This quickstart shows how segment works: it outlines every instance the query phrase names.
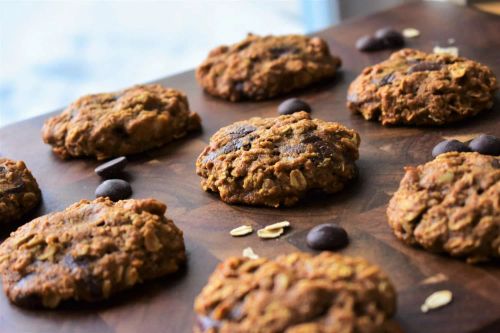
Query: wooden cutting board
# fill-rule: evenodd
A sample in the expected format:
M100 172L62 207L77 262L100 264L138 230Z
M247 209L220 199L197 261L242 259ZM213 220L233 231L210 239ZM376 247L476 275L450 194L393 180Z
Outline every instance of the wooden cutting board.
M500 77L500 21L499 17L452 5L425 2L406 5L372 16L349 21L316 34L327 40L333 52L343 58L342 70L333 81L295 94L308 101L313 107L313 117L340 122L359 131L362 139L359 163L360 177L341 193L328 196L312 196L296 207L285 209L261 208L225 205L216 196L202 191L194 167L195 160L214 132L222 126L253 116L275 116L277 106L283 98L257 103L229 103L205 95L195 81L192 71L158 81L187 92L192 109L200 114L203 120L203 131L160 149L132 157L128 168L129 178L134 190L133 198L154 197L168 203L168 214L185 233L189 258L188 270L174 276L147 283L104 303L74 305L51 311L23 309L10 305L4 295L0 293L0 332L18 333L37 332L100 332L190 332L193 324L192 303L218 261L233 255L240 255L244 247L251 246L258 255L272 257L299 249L308 251L304 241L307 231L316 224L334 221L346 228L352 243L341 253L363 256L382 267L391 277L399 293L398 308L394 323L406 332L500 332L500 269L498 263L479 266L474 266L405 246L394 238L386 222L385 209L390 196L397 188L405 166L423 163L429 160L431 148L445 137L472 136L479 132L500 135L500 104L498 97L493 111L448 127L420 128L403 127L387 128L350 113L345 105L347 87L363 67L385 59L391 52L361 53L354 49L355 39L385 25L400 29L412 26L421 31L421 36L408 42L408 46L430 52L435 44L445 45L449 37L455 39L461 55L477 60L489 66ZM0 153L11 158L24 160L38 180L43 192L43 204L34 216L59 210L83 198L92 198L100 179L92 172L97 162L90 160L60 161L40 139L40 129L48 114L0 129ZM242 238L229 237L229 230L242 224L251 224L256 227L288 219L293 226L278 240L259 240L255 234ZM427 314L421 313L419 309L426 296L439 289L451 289L455 298L450 305ZM2 239L12 230L2 230Z

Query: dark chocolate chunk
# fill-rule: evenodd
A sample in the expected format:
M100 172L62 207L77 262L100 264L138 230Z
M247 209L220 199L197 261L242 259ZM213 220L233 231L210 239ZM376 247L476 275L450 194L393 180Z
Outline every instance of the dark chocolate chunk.
M112 201L116 201L128 198L132 194L132 190L130 184L124 180L118 179L110 179L106 180L99 185L95 191L95 197L109 197Z
M434 158L441 154L449 152L470 152L471 150L467 145L457 140L446 140L437 144L432 150L432 155Z
M441 69L443 65L439 63L435 62L419 62L408 69L408 73L410 74L415 72L432 71L437 71Z
M356 49L360 51L373 51L380 50L384 48L384 45L382 41L374 37L374 36L367 35L359 38L356 42Z
M296 112L303 111L310 113L312 111L310 105L304 101L297 98L291 98L282 102L278 107L278 113L281 115L288 115Z
M471 150L482 154L496 156L500 155L500 140L497 136L482 134L474 139L468 144Z
M347 233L343 228L336 224L332 223L318 225L311 229L307 235L307 243L310 248L317 250L336 250L345 247L349 243L349 239Z
M124 155L120 157L116 158L109 161L95 168L95 173L100 176L104 178L112 178L117 176L125 167L127 163L127 159Z
M382 42L385 47L390 48L395 48L403 46L405 43L404 36L398 31L389 27L385 27L387 28L382 28L376 31L374 37L378 40Z

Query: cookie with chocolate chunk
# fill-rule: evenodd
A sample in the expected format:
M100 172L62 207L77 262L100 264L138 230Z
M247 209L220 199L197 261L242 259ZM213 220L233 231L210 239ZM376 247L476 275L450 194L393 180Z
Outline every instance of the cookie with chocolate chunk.
M134 154L165 145L167 143L184 136L189 132L200 127L200 117L195 113L190 111L187 98L183 93L177 90L164 87L158 84L151 84L133 87L116 93L104 93L84 96L73 103L60 114L47 120L43 127L43 138L44 142L51 145L53 152L61 158L80 157L94 157L100 160L118 156Z
M65 300L94 301L105 299L116 293L142 282L178 271L185 261L186 257L182 232L174 225L173 221L165 217L166 205L154 199L132 200L119 201L115 203L106 198L99 198L93 201L83 200L70 206L63 211L45 215L22 226L0 245L0 270L3 286L8 298L14 303L21 306L41 306L53 309Z
M470 263L492 260L500 258L500 157L489 156L476 153L450 152L438 156L435 160L416 167L406 167L406 172L397 191L390 201L387 211L388 222L397 238L410 245L420 246L429 251L439 253L445 253L451 256L465 259Z
M41 199L41 193L36 180L28 169L23 161L16 161L0 157L0 226L10 224L15 222L38 205Z
M253 259L232 257L226 260L219 265L209 279L208 283L195 300L194 309L197 316L197 322L193 332L200 333L259 332L273 333L290 332L363 332L368 333L385 332L396 309L396 293L390 280L380 268L363 259L326 252L316 255L297 252L280 256L273 260L265 258Z
M198 158L196 164L197 174L202 177L201 184L204 190L218 193L224 202L277 207L282 205L287 206L293 205L310 190L315 189L330 193L340 191L348 181L355 177L357 173L355 162L358 158L358 150L360 139L358 133L339 124L311 118L307 112L298 112L293 114L270 118L252 118L245 121L241 121L220 129L212 137L209 144Z
M266 99L308 86L314 83L334 76L341 63L340 58L332 55L326 42L318 37L308 37L300 35L264 36L249 34L245 39L233 45L217 47L211 51L206 59L196 70L196 78L205 91L212 95L232 101Z
M375 65L365 68L362 72L351 84L348 91L347 106L354 112L360 113L365 119L378 121L385 125L442 125L474 116L484 110L490 109L493 104L494 93L498 87L496 78L490 68L477 62L468 59L447 54L429 54L411 49L404 49L392 54L389 59Z

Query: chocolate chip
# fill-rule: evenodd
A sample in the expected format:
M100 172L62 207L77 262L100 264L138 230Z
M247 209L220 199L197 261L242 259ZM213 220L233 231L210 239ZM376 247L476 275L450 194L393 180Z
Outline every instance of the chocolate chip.
M251 125L242 125L244 126L240 126L230 131L229 133L231 137L231 138L236 139L243 137L255 131L256 129L257 128Z
M127 157L123 156L111 160L95 168L95 173L100 176L104 178L112 178L117 176L125 167L127 163Z
M297 98L291 98L282 102L278 107L278 113L281 115L287 115L292 114L296 112L303 111L310 113L312 111L310 105L304 101Z
M382 49L384 45L382 41L372 36L368 35L359 38L356 42L356 48L360 51L374 51Z
M497 136L482 134L474 139L468 144L471 150L482 154L496 156L500 155L500 140Z
M345 247L349 243L349 239L347 233L343 228L338 225L333 223L323 224L316 226L310 230L307 236L307 243L310 248L317 250L334 250L339 249Z
M378 81L377 83L379 87L392 83L392 82L395 78L395 76L393 72L387 74Z
M435 62L420 62L416 64L409 68L408 73L410 74L415 72L430 71L437 71L441 69L442 68L442 64Z
M470 152L471 150L467 145L457 140L446 140L437 144L432 150L432 155L434 158L441 154L449 152Z
M272 59L276 59L284 55L291 54L296 54L300 52L297 48L291 47L274 47L270 49L269 50L269 51L271 54Z
M404 36L398 31L388 27L384 28L382 28L376 31L374 37L378 40L382 42L385 47L390 48L395 48L403 46L405 43Z
M103 182L99 185L95 191L95 197L109 197L112 201L116 201L128 198L132 194L132 190L130 184L124 180L118 179L110 179Z
M197 325L201 332L205 332L210 330L213 329L217 329L221 326L221 322L217 320L215 320L208 316L204 316L200 315L197 318Z

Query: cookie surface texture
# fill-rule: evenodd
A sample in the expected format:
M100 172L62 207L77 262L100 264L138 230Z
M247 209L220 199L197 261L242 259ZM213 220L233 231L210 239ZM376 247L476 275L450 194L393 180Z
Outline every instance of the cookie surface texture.
M42 134L44 142L51 145L53 152L61 158L80 157L94 157L100 160L118 156L134 154L165 145L167 143L184 136L190 131L200 128L201 120L197 114L190 111L187 98L182 92L155 84L134 87L115 93L106 93L83 96L66 108L62 113L47 120L43 127Z
M308 37L300 35L266 36L260 36L249 34L245 39L238 43L213 49L205 60L197 69L196 78L205 91L212 95L232 101L266 99L308 86L314 83L334 76L341 63L341 59L330 54L329 48L325 41L318 37Z
M311 118L307 112L300 112L290 115L268 118L254 118L234 123L217 131L212 137L209 144L200 155L196 163L197 174L202 177L201 185L204 190L218 193L223 201L227 203L270 206L274 207L293 205L310 190L318 190L328 193L333 193L341 190L349 180L353 179L357 173L355 162L359 156L358 150L360 139L358 133L339 124Z
M452 152L440 155L433 161L414 167L406 167L406 172L397 191L390 201L387 211L388 222L397 238L410 245L418 245L431 252L444 253L454 257L462 258L471 263L486 261L500 258L500 157L489 156L476 153L462 153Z
M328 252L323 252L316 256L304 253L296 253L280 256L273 260L267 259L229 258L218 266L199 296L196 298L194 308L197 316L196 333L226 333L230 332L269 333L330 332L385 332L384 328L396 310L396 294L391 282L385 274L376 266L361 258L348 257Z
M125 200L114 203L105 197L91 201L83 200L70 206L63 211L45 215L22 226L0 245L0 270L3 286L8 298L15 304L28 307L39 306L50 308L57 307L64 300L95 301L105 299L118 292L129 288L144 281L176 272L184 264L186 257L182 232L164 214L167 206L155 199Z
M0 158L0 226L4 225L8 225L15 222L38 205L41 199L41 193L36 180L28 169L23 161L16 161L5 158Z
M375 65L365 68L362 72L351 84L348 91L347 105L353 112L360 113L365 119L378 121L385 125L443 125L477 115L479 112L492 108L494 93L498 87L496 77L488 67L472 60L447 54L429 54L411 49L404 49L392 54L389 59Z

